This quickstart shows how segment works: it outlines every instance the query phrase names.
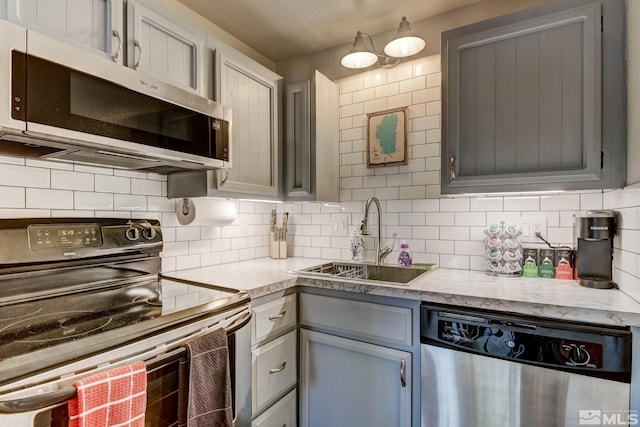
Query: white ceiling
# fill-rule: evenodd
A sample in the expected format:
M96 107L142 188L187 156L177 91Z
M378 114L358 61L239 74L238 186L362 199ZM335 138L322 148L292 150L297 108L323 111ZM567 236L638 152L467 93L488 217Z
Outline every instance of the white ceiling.
M343 44L352 42L358 30L372 35L397 28L402 16L406 16L410 23L469 4L478 2L479 0L272 0L178 0L265 56L273 62L277 62Z

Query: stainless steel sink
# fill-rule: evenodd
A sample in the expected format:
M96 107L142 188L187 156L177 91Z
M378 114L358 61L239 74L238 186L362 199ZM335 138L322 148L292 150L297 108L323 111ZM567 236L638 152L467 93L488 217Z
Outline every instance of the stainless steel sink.
M408 284L413 280L425 273L437 268L437 264L422 264L412 267L402 267L390 265L380 265L357 263L331 262L307 268L292 271L289 273L304 277L334 279L339 279L343 278L367 282L382 282L399 285Z

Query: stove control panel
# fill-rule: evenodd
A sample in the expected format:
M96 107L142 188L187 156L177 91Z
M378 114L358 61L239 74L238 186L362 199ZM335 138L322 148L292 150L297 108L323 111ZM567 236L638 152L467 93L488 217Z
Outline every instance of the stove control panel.
M94 247L101 247L103 243L101 229L100 225L89 223L84 224L48 224L44 225L36 224L27 227L29 243L32 250L37 251L41 250L64 249L72 249Z

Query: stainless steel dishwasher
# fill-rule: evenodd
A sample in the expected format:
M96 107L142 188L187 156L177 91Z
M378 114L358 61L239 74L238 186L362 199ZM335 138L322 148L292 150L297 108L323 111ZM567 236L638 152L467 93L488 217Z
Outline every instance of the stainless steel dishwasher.
M421 312L421 427L547 427L614 424L627 425L637 423L637 415L630 411L631 334L628 329L530 317L497 312L438 305L422 304Z

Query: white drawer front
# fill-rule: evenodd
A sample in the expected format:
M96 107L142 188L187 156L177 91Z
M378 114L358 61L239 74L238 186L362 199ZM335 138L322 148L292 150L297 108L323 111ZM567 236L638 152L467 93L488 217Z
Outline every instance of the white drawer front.
M301 312L300 324L331 329L336 331L370 338L375 341L383 341L408 346L412 346L412 310L408 308L343 299L303 293L300 296Z
M285 335L257 348L252 351L252 407L254 414L263 408L282 392L297 382L297 346L296 331L291 331Z
M253 308L252 344L255 344L295 324L296 322L296 295L289 295L284 297L258 306Z
M285 396L252 422L252 427L297 427L297 417L296 394L296 390L293 390Z

